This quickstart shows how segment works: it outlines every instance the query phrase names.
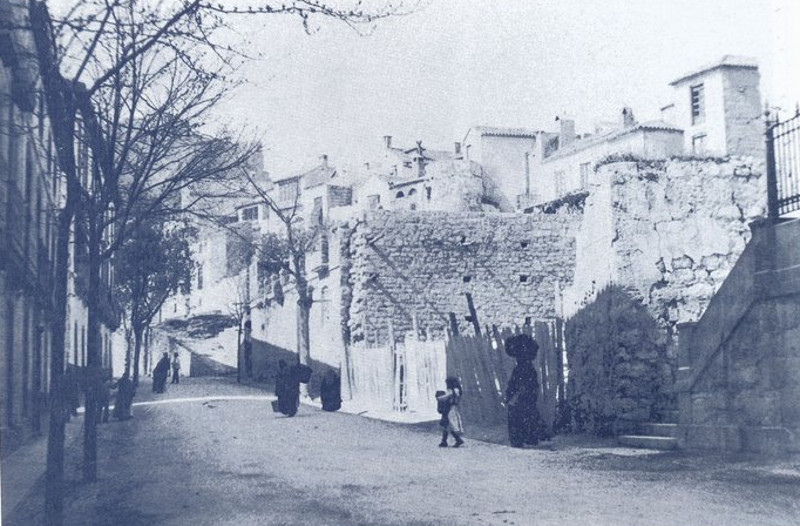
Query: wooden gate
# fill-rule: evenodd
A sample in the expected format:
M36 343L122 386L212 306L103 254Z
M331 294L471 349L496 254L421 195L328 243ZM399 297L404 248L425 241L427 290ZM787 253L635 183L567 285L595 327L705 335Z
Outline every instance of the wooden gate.
M540 321L514 330L499 331L495 327L475 336L449 333L446 346L447 374L460 379L464 392L461 408L465 421L477 426L504 426L507 422L507 409L504 403L504 391L516 361L506 354L503 342L507 337L524 332L533 335L540 347L535 364L539 379L540 387L538 402L540 412L551 433L556 420L559 401L564 399L563 348L562 339L563 323L559 320Z

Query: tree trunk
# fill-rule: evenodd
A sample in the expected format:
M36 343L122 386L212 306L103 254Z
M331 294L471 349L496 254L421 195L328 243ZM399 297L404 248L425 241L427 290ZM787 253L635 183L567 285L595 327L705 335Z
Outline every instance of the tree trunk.
M242 333L242 321L241 317L238 321L237 340L237 383L241 383L243 375L242 374L242 369L243 365L242 354L243 352L241 339Z
M139 384L139 372L140 354L142 343L143 327L134 326L133 330L134 336L134 344L133 367L133 383L136 388Z
M132 349L132 344L131 340L132 334L132 330L129 328L125 328L125 335L126 349L124 367L124 375L130 377L131 371Z
M87 354L86 387L85 393L86 399L84 425L84 443L83 468L84 482L94 482L97 478L97 421L96 417L98 402L97 395L102 381L101 374L101 345L100 322L101 311L100 294L101 281L100 234L95 215L90 211L88 230L88 246L89 254L87 298L88 311L87 330Z
M50 394L45 497L45 524L52 526L60 526L63 522L63 493L65 432L64 393L65 340L67 308L70 226L72 222L75 200L68 189L67 201L64 209L60 212L58 222L54 293L55 315L53 321L52 344L50 370Z

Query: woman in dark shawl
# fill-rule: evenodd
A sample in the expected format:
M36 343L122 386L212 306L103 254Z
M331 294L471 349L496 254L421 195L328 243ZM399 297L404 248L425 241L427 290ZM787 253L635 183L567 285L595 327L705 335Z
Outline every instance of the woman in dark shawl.
M276 376L276 395L278 399L278 405L280 412L290 417L295 415L299 407L299 386L300 382L297 374L294 368L288 368L285 360L280 360L278 372Z
M158 393L164 393L166 389L166 383L169 372L170 364L168 353L165 352L157 364L153 371L153 392Z
M118 420L126 420L132 417L131 411L132 401L135 394L135 389L132 382L127 373L117 382L117 392L113 414L114 418Z
M322 407L323 410L328 411L338 411L341 407L341 395L340 378L333 369L329 369L326 373L321 383L320 392Z
M534 339L524 333L505 340L506 353L516 358L517 364L513 371L505 392L505 399L508 409L508 424L509 442L512 447L522 447L526 444L535 446L543 437L541 428L542 420L538 410L537 402L539 387L537 373L533 363L538 351L538 345Z

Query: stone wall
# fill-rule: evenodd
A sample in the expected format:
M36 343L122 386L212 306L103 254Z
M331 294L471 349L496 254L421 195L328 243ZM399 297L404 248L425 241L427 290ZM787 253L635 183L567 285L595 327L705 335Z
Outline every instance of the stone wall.
M564 315L568 320L566 326L566 345L569 364L605 345L608 335L602 324L583 324L588 311L595 311L598 294L610 287L622 288L633 302L639 303L659 330L642 332L640 347L649 349L646 363L634 367L641 373L638 378L653 382L654 392L640 405L644 412L657 418L659 411L675 408L669 389L659 392L659 386L672 386L677 370L677 324L698 320L742 253L750 234L749 223L765 213L765 185L762 163L750 158L714 160L686 160L618 162L598 167L595 183L584 205L584 217L577 238L577 261L574 284L564 292ZM589 382L572 388L573 396L591 398L600 392ZM633 365L643 357L632 352L625 360ZM580 403L594 407L606 407L600 400ZM603 389L614 390L613 377ZM656 380L650 379L654 368L658 372Z
M677 387L680 405L680 423L679 444L683 447L780 453L800 451L800 306L800 255L796 249L800 238L800 219L775 223L765 220L753 224L753 238L699 322L680 326L681 375Z
M612 248L617 260L615 282L633 286L655 317L660 320L671 330L679 323L697 321L743 251L751 234L749 223L766 215L766 191L763 162L750 157L720 160L678 160L650 163L616 163L601 167L597 174L612 184L611 206L615 220Z
M575 255L574 229L580 216L572 214L547 214L525 215L468 213L382 211L370 215L352 229L348 255L352 263L348 280L352 289L348 324L352 341L366 340L370 344L381 344L389 339L390 321L396 340L412 329L415 315L418 328L428 336L440 336L449 324L449 313L453 312L461 331L473 331L465 293L472 295L480 326L523 324L527 318L538 320L556 317L556 289L572 282Z
M800 350L800 295L795 294L757 303L749 311L714 359L708 366L703 377L693 389L691 395L691 427L687 430L687 446L722 447L727 449L769 452L787 450L800 451ZM701 432L715 429L717 433L726 428L730 430L728 440L721 444L716 441L705 442Z
M599 290L612 283L632 289L666 328L674 328L677 323L696 321L741 254L750 235L749 223L765 215L766 194L763 162L748 157L731 159L618 162L598 167L595 185L586 201L584 219L577 237L577 264L574 286L565 291L564 313L567 318L590 302ZM602 253L608 254L604 261L599 260Z

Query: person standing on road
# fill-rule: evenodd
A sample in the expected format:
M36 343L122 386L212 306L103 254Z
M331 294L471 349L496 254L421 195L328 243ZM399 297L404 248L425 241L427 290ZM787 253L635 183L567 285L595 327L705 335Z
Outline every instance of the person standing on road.
M461 437L463 433L463 425L462 418L459 407L460 400L463 394L461 385L458 379L454 377L448 377L445 382L447 389L443 394L437 397L437 401L447 405L446 413L443 413L441 424L443 428L441 441L438 447L448 447L447 440L448 434L452 434L456 441L454 445L456 448L462 446L464 442Z
M164 352L162 357L157 364L153 371L153 393L164 393L166 389L166 382L170 366L170 362L168 353Z
M505 392L505 401L508 408L508 430L510 446L520 448L529 445L536 445L543 437L541 428L543 424L538 409L537 402L539 386L536 369L533 363L538 351L538 344L533 338L526 334L521 334L506 339L505 343L506 353L516 358L517 364L513 371Z
M111 390L113 383L110 372L107 378L99 385L97 399L98 403L97 407L96 420L97 424L104 423L108 423L110 414L110 406Z
M117 383L117 392L113 414L114 418L118 420L129 420L132 416L131 411L132 405L132 401L135 395L135 388L128 374L126 372Z
M326 411L338 411L341 407L341 385L340 378L333 369L329 369L326 373L321 383L320 394L322 409Z
M290 417L296 414L299 407L299 385L300 383L294 368L289 368L284 360L279 360L279 369L276 378L276 395L278 398L278 406L281 413Z
M174 351L174 356L172 362L172 378L171 383L175 384L179 384L179 376L181 367L179 357L179 353Z

